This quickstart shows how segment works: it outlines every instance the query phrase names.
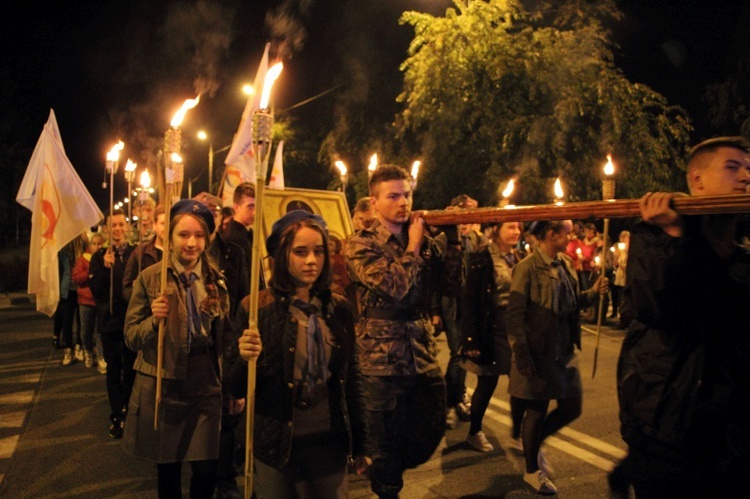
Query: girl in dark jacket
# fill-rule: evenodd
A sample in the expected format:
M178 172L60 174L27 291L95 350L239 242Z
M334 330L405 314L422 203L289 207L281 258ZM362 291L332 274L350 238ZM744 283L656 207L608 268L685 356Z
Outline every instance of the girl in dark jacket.
M349 303L342 297L330 293L331 277L326 224L321 217L302 211L292 211L276 222L265 245L273 260L269 289L259 292L258 331L248 329L248 299L243 300L237 319L237 328L244 330L230 364L227 381L234 396L245 397L247 387L247 361L257 357L253 450L256 477L254 491L258 498L348 498L347 466L351 458L356 472L362 474L370 464L363 413L364 398L355 346L354 322Z
M500 375L508 375L510 370L511 354L507 333L506 314L511 283L511 270L524 256L515 248L523 231L522 224L518 222L507 222L491 226L488 244L481 246L477 252L468 255L466 285L463 292L462 315L463 354L462 367L477 375L477 386L472 396L471 405L470 427L467 442L479 452L491 452L493 447L482 432L482 420L499 380ZM520 435L524 408L522 399L511 397L510 401L512 418L511 445L515 450L522 451Z

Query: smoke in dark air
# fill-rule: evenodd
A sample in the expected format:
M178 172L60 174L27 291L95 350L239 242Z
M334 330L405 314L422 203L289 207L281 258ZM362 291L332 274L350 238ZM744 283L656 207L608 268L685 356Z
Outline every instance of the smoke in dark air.
M283 59L288 59L301 50L307 38L307 33L303 25L313 4L313 0L306 0L298 1L286 0L275 9L266 14L265 22L276 57Z
M212 98L219 87L218 70L228 52L232 37L231 25L232 13L229 9L207 1L198 0L192 8L181 7L170 10L165 25L165 30L177 54L182 54L185 58L183 62L185 69L194 75L194 90L198 93Z

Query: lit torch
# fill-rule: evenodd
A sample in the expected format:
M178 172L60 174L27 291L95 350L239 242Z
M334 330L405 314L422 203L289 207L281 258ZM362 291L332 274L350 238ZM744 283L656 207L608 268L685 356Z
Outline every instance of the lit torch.
M199 103L199 95L194 99L187 99L179 110L174 116L170 124L171 128L165 133L164 151L165 165L164 173L165 189L164 196L160 196L165 208L165 214L164 233L160 274L160 294L166 294L169 253L170 214L173 197L179 199L184 177L184 170L179 152L181 147L181 130L178 128L181 124L187 111L193 108ZM158 418L160 403L162 395L162 380L165 320L160 320L157 335L157 362L156 385L154 416L154 429L158 430Z
M335 165L339 171L340 178L342 185L342 192L346 192L347 181L348 179L347 168L344 162L340 160L336 160Z
M136 170L137 164L128 159L125 168L124 173L128 186L128 196L126 199L130 198L132 194L132 183L134 179ZM132 223L132 213L131 204L132 203L128 202L128 224L131 225Z
M602 188L603 201L612 201L615 197L615 178L614 180L615 169L611 155L607 154L607 161L603 167ZM597 320L596 339L592 372L592 380L596 374L600 336L600 331L603 317L606 312L604 308L605 298L605 294L600 294ZM606 249L608 245L609 225L610 219L605 216L602 238L599 275L604 277L606 270L606 257L607 259Z
M377 153L375 153L370 157L370 162L368 166L368 179L370 178L377 168L378 164L378 158Z
M250 300L248 314L248 329L257 331L258 305L258 292L260 280L261 262L260 244L263 214L263 202L268 164L271 146L271 132L274 119L268 108L272 86L280 74L284 65L279 61L267 71L263 85L259 109L254 112L252 118L253 147L256 160L256 181L255 212L251 261ZM253 489L253 440L256 373L256 361L251 359L248 363L248 371L246 405L245 477L245 489L244 498L249 499Z
M563 200L564 194L559 176L554 183L554 195L555 197L554 204L558 206L562 206L564 204Z
M110 176L109 184L110 192L109 214L108 221L108 232L109 246L108 251L113 251L112 246L112 216L114 209L114 197L113 186L114 174L118 171L120 151L124 150L124 143L120 140L111 150L107 152L106 159L106 169ZM113 265L110 269L109 307L110 315L113 310Z
M513 177L508 182L505 188L502 192L502 198L499 204L499 207L504 208L512 208L515 206L510 204L510 197L513 192L515 187Z
M415 190L417 186L418 176L421 163L419 160L417 160L413 162L411 170L411 176L413 180L412 185L413 190Z
M199 103L200 95L193 99L187 99L173 117L170 123L171 127L165 134L165 147L164 151L165 163L165 179L170 174L167 170L171 170L173 186L172 196L179 199L181 195L181 191L184 179L184 168L181 162L177 163L174 162L175 154L179 156L181 149L181 132L180 127L188 110L192 109ZM166 201L171 204L174 199L170 199Z

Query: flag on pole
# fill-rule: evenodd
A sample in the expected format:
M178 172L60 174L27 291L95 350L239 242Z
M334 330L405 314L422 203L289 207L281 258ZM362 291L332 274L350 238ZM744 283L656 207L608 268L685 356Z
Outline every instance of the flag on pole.
M284 180L283 163L283 148L284 142L283 140L279 142L277 147L273 166L268 187L271 189L284 190L285 186Z
M243 181L256 182L256 173L252 137L252 121L253 113L259 108L263 85L268 68L270 43L267 43L253 82L254 93L248 99L238 128L225 161L226 166L222 191L222 198L225 206L232 206L234 189Z
M30 247L28 281L28 294L36 294L37 310L51 317L54 313L60 298L60 286L57 254L66 245L82 233L102 220L103 216L67 157L65 153L55 115L52 109L35 148L15 200L32 212L32 225Z

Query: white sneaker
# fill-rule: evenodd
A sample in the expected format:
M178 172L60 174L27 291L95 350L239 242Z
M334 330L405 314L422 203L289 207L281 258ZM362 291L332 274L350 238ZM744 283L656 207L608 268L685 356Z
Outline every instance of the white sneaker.
M459 417L456 412L455 408L450 408L446 416L445 425L447 429L454 429L457 425L459 421Z
M64 356L62 362L62 366L68 366L72 364L74 360L73 352L71 348L66 348L64 351Z
M107 364L105 360L103 358L99 357L97 360L97 369L100 374L106 374L107 370Z
M494 450L493 446L487 439L485 435L481 430L474 435L468 435L466 440L469 445L480 452L490 452Z
M554 468L545 457L544 452L540 449L537 456L537 462L539 469L543 471L546 476L550 478L554 478L555 474Z
M532 487L538 493L542 495L553 495L557 493L557 488L551 480L546 476L542 470L531 473L524 473L524 481Z
M84 351L84 359L85 367L90 369L93 365L94 361L92 354L90 352L86 351L85 353Z
M84 362L85 359L84 352L80 345L76 345L75 348L75 352L74 357L75 355L75 360L79 362Z

